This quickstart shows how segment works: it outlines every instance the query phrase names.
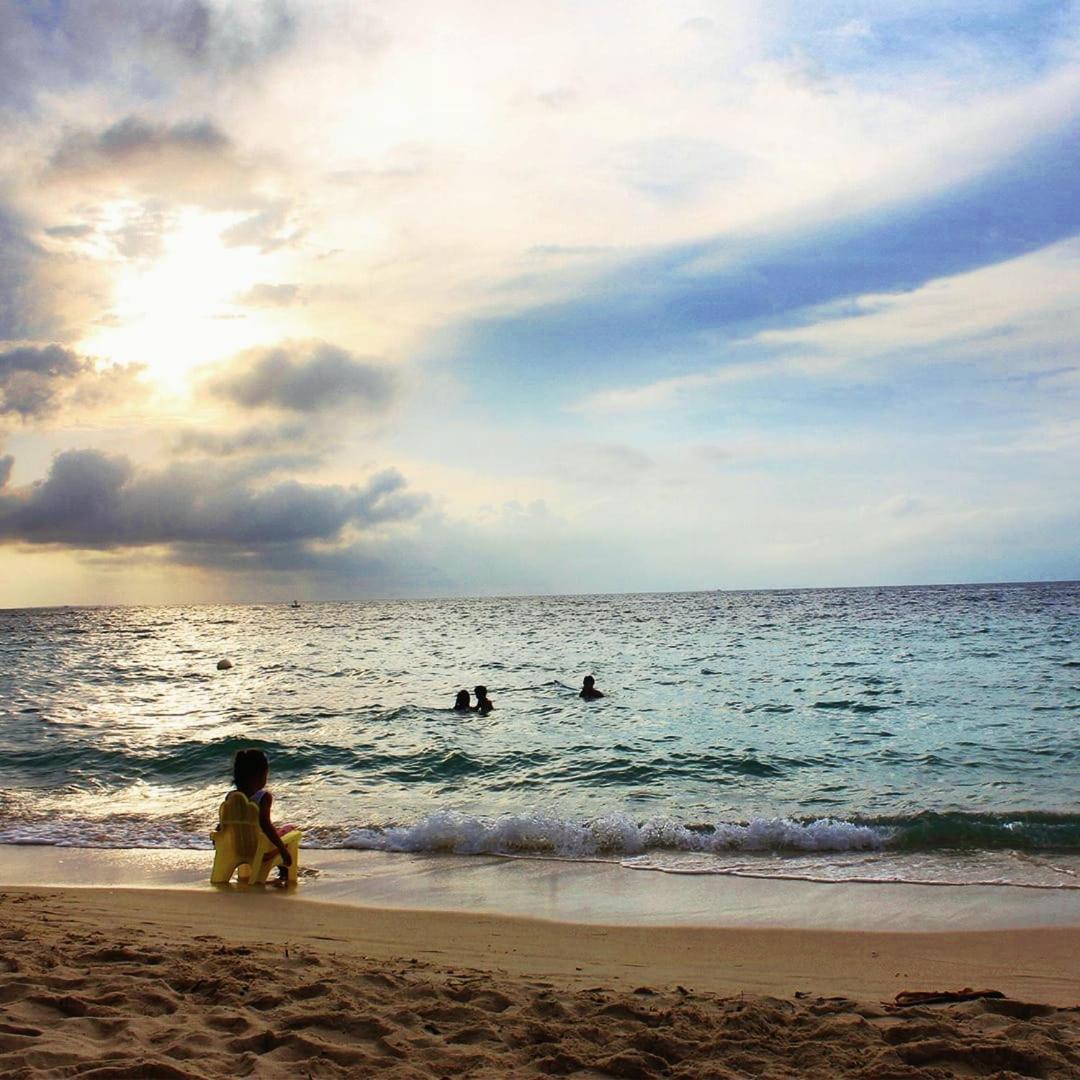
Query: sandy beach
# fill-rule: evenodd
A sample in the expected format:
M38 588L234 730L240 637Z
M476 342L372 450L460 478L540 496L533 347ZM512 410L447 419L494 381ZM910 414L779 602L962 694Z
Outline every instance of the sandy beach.
M318 903L274 891L4 887L0 893L0 1075L16 1077L396 1076L837 1077L1080 1076L1080 926L1056 926L973 932L895 933L770 928L575 924L481 913L407 910ZM889 1004L900 991L964 988L996 990L1006 997L902 1008Z

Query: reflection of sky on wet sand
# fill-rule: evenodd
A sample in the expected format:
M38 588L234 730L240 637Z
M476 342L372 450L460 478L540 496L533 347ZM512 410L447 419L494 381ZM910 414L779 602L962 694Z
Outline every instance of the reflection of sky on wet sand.
M296 904L307 900L349 905L481 912L596 924L814 928L839 930L936 931L1075 925L1080 921L1080 893L985 886L943 888L934 886L818 884L800 881L640 873L610 864L319 851L302 851L302 865L318 872L303 878L297 891L268 888L239 889L252 904ZM156 851L82 851L7 849L0 865L0 884L196 889L209 891L210 852Z

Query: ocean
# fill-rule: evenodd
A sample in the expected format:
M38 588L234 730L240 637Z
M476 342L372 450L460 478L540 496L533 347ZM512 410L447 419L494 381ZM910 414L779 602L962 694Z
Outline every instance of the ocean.
M206 848L236 749L258 745L270 755L276 817L303 825L306 847L613 861L643 871L792 878L1080 889L1080 583L1051 583L300 604L0 610L0 843L94 847ZM496 709L485 717L451 711L457 689L487 685ZM583 675L594 674L605 699L586 703L577 694Z

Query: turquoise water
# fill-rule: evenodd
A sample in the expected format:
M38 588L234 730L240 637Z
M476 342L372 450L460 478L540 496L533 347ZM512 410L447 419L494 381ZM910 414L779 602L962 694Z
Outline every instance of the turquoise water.
M0 842L122 846L205 846L236 748L259 744L273 761L271 783L281 814L305 824L310 845L618 859L630 865L667 871L954 881L997 880L1062 888L1080 883L1080 584L1009 585L250 606L68 609L0 611ZM487 718L450 712L456 689L486 683L497 708ZM588 672L608 696L587 704L576 693Z

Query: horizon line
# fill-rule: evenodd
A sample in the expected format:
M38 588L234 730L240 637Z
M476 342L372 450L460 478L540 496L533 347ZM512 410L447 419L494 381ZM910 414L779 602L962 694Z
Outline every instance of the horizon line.
M307 604L421 603L454 600L474 600L478 601L610 597L767 593L820 592L941 588L974 588L1055 585L1080 585L1080 578L1000 581L967 581L814 586L777 586L750 588L708 588L661 590L617 590L602 592L573 592L486 594L454 594L419 596L373 596L364 598L336 599L328 598L169 602L138 603L131 602L26 605L17 607L0 607L0 614L26 611L235 606L289 606L294 603Z

